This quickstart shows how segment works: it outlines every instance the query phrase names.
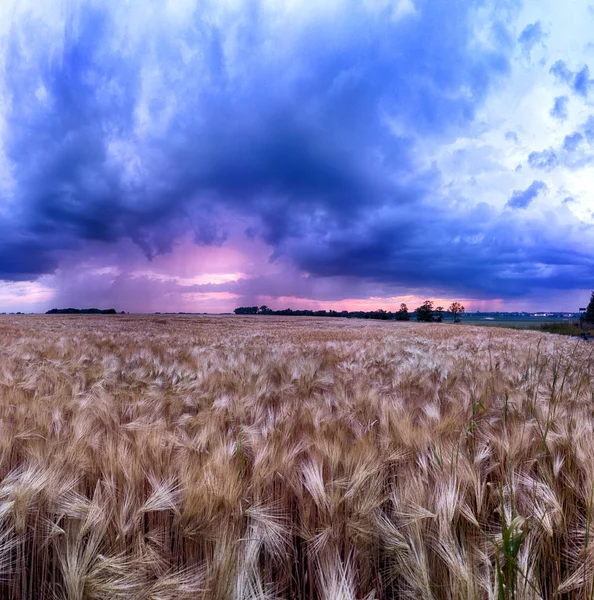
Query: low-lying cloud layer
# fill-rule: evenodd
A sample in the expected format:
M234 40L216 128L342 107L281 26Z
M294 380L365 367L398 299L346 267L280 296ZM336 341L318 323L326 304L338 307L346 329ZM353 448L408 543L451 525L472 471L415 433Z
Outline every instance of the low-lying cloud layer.
M592 203L571 174L589 166L592 137L587 102L591 81L581 56L558 56L555 24L540 20L535 10L511 2L415 0L309 3L250 1L185 2L170 3L64 2L50 8L19 2L0 9L0 100L0 281L44 284L58 303L119 303L119 309L158 310L189 308L195 293L195 310L230 307L244 300L297 298L322 301L419 295L532 302L546 293L554 300L594 285ZM242 274L231 280L187 284L188 277L213 272L208 263L216 255L241 257L221 269ZM539 82L546 82L547 96L533 98ZM518 104L517 118L510 116L510 98ZM544 119L551 131L543 138L539 127ZM531 122L520 114L531 109Z

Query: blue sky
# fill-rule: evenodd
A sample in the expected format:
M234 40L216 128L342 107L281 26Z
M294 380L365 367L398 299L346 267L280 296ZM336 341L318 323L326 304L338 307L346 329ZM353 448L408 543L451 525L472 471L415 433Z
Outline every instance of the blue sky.
M129 311L227 311L239 305L261 303L276 307L387 308L424 299L461 300L471 309L573 310L585 304L594 285L594 73L590 75L594 5L582 0L539 2L432 0L334 0L319 2L237 0L146 2L4 0L0 14L0 310L35 311L57 306L110 306Z

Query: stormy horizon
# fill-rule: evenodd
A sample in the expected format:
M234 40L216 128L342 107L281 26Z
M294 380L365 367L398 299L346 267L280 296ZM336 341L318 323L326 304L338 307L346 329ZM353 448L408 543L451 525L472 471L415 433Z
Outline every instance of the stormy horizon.
M0 311L44 312L54 307L112 307L125 312L230 312L238 306L266 305L276 309L392 310L404 301L412 309L428 298L443 306L458 300L470 311L576 311L586 305L594 286L594 78L590 74L594 4L576 0L570 11L560 3L475 0L327 0L321 3L262 0L131 2L61 0L51 3L7 0L0 9Z

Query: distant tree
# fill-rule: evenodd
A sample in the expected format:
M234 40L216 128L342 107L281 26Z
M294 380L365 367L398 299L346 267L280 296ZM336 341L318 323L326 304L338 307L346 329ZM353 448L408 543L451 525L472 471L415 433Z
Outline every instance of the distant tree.
M589 324L594 324L594 292L592 292L591 298L586 310L581 317L582 321Z
M234 312L236 314L248 314L254 315L258 313L258 308L259 307L256 306L252 307L240 307L235 309Z
M434 308L432 300L426 300L422 305L415 310L417 321L422 322L443 322L443 316L444 308L440 306Z
M83 309L72 308L60 309L54 308L47 311L46 314L101 314L106 315L117 314L117 311L114 309L99 309L95 308Z
M261 305L258 311L258 314L270 314L273 312L270 308L265 305Z
M409 321L410 319L410 314L408 311L407 305L405 303L401 303L400 308L395 314L395 316L396 320L401 321Z
M416 309L416 315L417 321L422 322L433 322L433 316L434 312L433 307L433 302L430 300L426 300L421 306Z
M465 313L465 307L461 303L457 302L453 302L448 309L448 312L453 315L454 323L458 323L461 321L460 316Z

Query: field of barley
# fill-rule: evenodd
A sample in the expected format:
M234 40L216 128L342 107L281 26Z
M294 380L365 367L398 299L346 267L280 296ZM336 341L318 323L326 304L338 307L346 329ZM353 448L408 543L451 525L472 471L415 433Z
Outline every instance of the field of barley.
M82 600L389 599L591 598L594 594L594 344L548 334L480 327L349 320L266 317L123 316L0 316L0 599Z

